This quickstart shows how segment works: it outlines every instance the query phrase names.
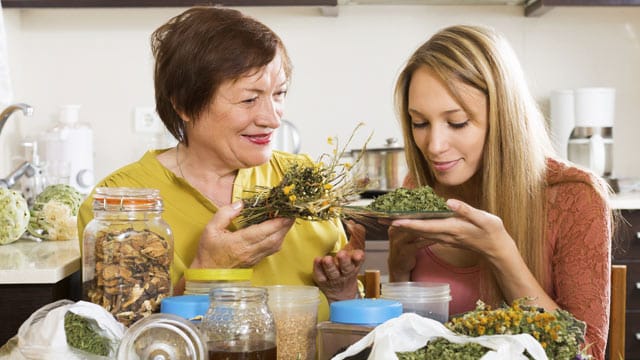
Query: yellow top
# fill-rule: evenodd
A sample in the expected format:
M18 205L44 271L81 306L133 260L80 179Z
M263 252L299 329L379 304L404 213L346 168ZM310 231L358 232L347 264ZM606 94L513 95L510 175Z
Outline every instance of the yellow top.
M164 205L163 218L170 226L174 235L174 258L171 270L171 278L174 286L192 262L196 253L200 236L205 226L216 212L217 208L212 202L187 182L164 167L155 157L165 150L149 151L138 161L117 170L98 183L96 187L139 187L159 189ZM253 267L252 284L257 286L278 285L314 285L312 277L314 257L335 253L347 243L346 233L339 220L312 222L298 219L286 236L279 251L265 258ZM234 183L233 200L242 198L243 189L251 189L256 185L273 187L281 181L287 165L291 162L312 162L308 156L274 151L270 161L260 166L239 170ZM78 217L78 224L81 243L83 229L93 217L92 206L92 195L82 204ZM326 299L322 294L319 312L319 322L328 319L328 305ZM228 228L231 232L238 229L233 222Z

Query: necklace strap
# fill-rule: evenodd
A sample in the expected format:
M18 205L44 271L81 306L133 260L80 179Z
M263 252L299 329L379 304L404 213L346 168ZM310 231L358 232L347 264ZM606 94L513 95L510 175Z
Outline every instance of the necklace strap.
M179 152L180 144L179 142L176 146L176 164L178 168L180 175L185 181L186 179L183 172L180 161L179 160Z

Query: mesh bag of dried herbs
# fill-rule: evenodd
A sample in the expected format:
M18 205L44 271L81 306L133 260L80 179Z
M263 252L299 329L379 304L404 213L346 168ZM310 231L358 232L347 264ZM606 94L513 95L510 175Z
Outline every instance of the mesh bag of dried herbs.
M515 300L511 306L504 305L500 308L494 309L479 301L475 310L467 312L451 319L444 325L455 333L472 337L488 335L511 335L527 333L531 335L540 343L549 359L562 360L584 360L592 358L585 353L584 338L586 327L585 323L575 318L567 311L560 309L548 312L541 308L525 305L527 298ZM398 353L399 360L438 359L479 359L489 350L476 343L456 344L440 338L426 344L424 348L412 352Z
M99 305L84 301L75 302L64 299L46 305L35 311L20 327L18 331L18 351L27 359L68 359L101 360L115 359L117 348L124 334L125 327L114 318L109 312Z
M431 187L424 186L413 189L399 188L377 197L366 207L371 210L386 212L422 212L445 211L450 211L447 205L445 199L437 195Z

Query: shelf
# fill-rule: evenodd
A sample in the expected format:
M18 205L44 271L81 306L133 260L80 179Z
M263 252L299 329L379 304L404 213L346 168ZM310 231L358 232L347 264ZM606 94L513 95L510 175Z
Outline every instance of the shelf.
M132 7L188 7L198 5L218 5L234 7L239 6L337 6L337 0L203 0L116 0L1 0L2 7L7 8L82 8L91 7L95 8Z
M542 15L554 7L559 6L633 6L640 6L640 0L535 0L528 3L525 7L525 16L538 16Z

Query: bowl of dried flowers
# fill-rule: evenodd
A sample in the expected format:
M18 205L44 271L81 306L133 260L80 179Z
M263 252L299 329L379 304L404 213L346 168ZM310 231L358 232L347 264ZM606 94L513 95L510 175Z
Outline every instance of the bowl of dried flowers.
M593 358L585 353L584 338L586 324L572 316L569 312L561 309L550 311L525 304L531 299L523 298L514 301L511 306L504 306L494 309L479 300L476 309L452 318L444 325L449 329L458 334L474 337L488 335L501 335L530 334L539 342L544 349L549 359L562 360L578 360ZM455 344L441 337L427 343L423 348L410 352L397 352L398 360L439 359L479 359L489 350L481 345L476 343Z
M301 219L312 221L320 221L344 217L343 207L357 199L366 188L359 184L354 179L358 177L353 172L360 168L355 166L360 161L372 134L368 137L360 155L351 162L345 161L346 150L358 129L365 124L359 123L344 146L340 146L337 137L329 137L327 141L333 147L332 154L322 154L317 162L307 164L295 162L288 166L280 183L273 187L257 186L252 189L244 189L243 201L244 205L238 224L242 227L260 223L269 219L279 217Z

